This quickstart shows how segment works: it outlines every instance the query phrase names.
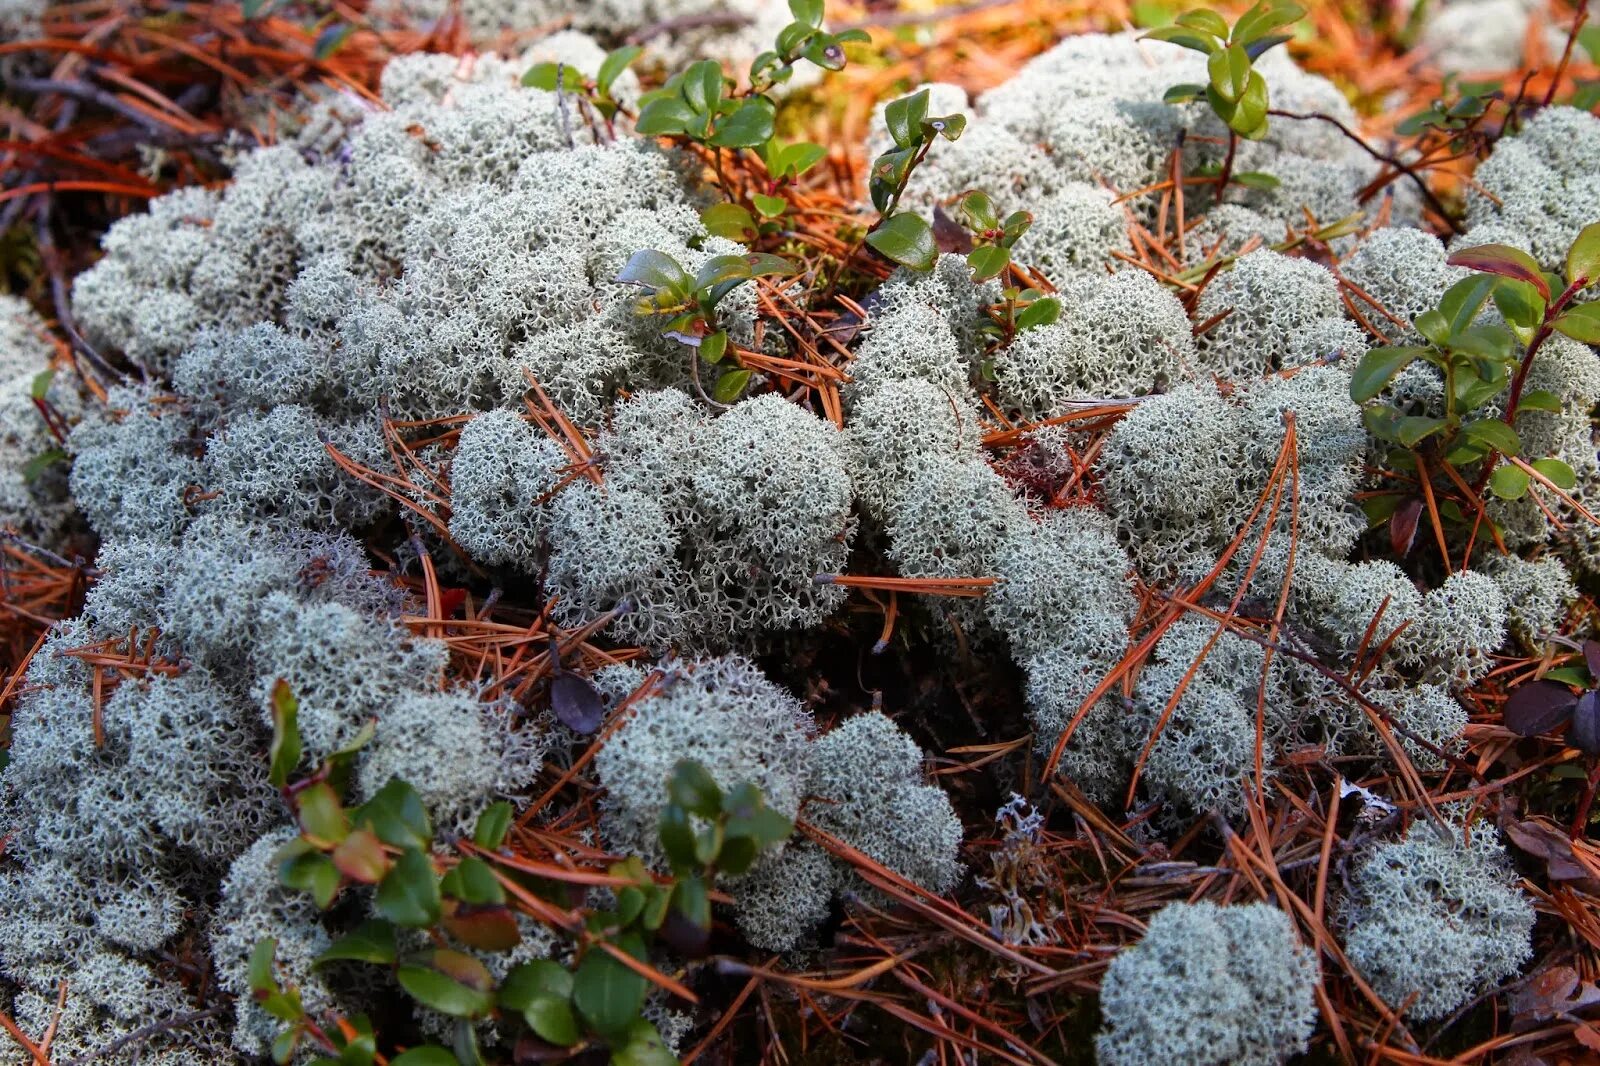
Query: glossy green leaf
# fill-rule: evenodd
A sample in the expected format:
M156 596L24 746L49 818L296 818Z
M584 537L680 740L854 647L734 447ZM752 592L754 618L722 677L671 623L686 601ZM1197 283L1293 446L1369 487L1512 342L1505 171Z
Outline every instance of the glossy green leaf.
M469 904L503 904L506 900L504 890L487 863L474 856L463 857L439 882L439 893Z
M797 273L798 269L795 264L783 257L766 253L751 252L744 254L743 258L749 269L752 277L776 276L788 276Z
M1206 86L1198 83L1181 83L1172 86L1165 91L1162 97L1164 103L1175 105L1192 101L1206 94Z
M270 750L269 783L278 788L284 787L300 761L302 748L298 727L298 702L286 680L280 678L275 683L271 694L273 734Z
M918 92L891 102L885 108L885 120L890 136L899 148L906 149L920 143L922 122L926 119L929 99L929 89L923 89Z
M738 876L748 871L759 854L760 850L755 840L748 836L726 835L717 860L717 871L733 876Z
M1223 17L1214 11L1207 9L1199 9L1180 14L1174 19L1177 25L1199 31L1225 40L1229 35L1229 26Z
M916 271L925 272L932 269L938 259L938 250L930 225L918 215L908 212L895 214L866 236L866 243L891 260Z
M668 782L668 793L670 801L690 812L708 818L714 817L722 810L723 792L704 766L692 759L681 759L674 766Z
M542 62L534 65L525 72L521 80L522 86L548 91L556 91L559 86L564 92L578 92L583 86L583 74L570 64L560 64L552 62Z
M1350 392L1352 399L1359 403L1363 403L1377 396L1399 372L1422 354L1422 349L1406 347L1382 347L1369 350L1359 361L1351 377Z
M997 245L980 245L967 255L967 261L973 272L972 281L979 282L990 280L1002 274L1011 263L1010 249Z
M652 100L642 106L635 124L636 133L645 136L682 134L698 116L682 99L663 98Z
M1449 264L1524 282L1532 286L1545 301L1550 300L1550 287L1538 265L1527 253L1513 247L1501 244L1486 244L1456 251L1446 260Z
M1238 19L1233 28L1231 40L1248 44L1296 21L1304 16L1304 10L1296 4L1277 0L1262 0Z
M247 967L248 986L255 995L279 991L279 985L274 972L274 962L276 946L275 938L265 937L258 940L253 947Z
M1561 398L1552 391L1541 389L1525 391L1519 399L1518 410L1519 414L1526 411L1535 410L1560 414L1563 409Z
M1571 307L1556 318L1553 324L1554 328L1567 336L1584 343L1593 345L1600 344L1600 301Z
M925 132L937 135L950 142L955 142L962 136L968 122L966 115L957 113L949 115L929 118L924 123Z
M697 270L693 280L693 289L704 290L731 280L746 280L752 276L750 267L742 255L730 254L716 256L709 259Z
M782 216L788 208L788 201L782 196L770 196L763 194L757 193L751 195L751 201L764 220Z
M710 364L717 364L725 357L729 342L727 331L717 331L702 338L698 350L699 357Z
M1257 171L1236 172L1232 177L1232 182L1243 187L1252 188L1267 191L1275 190L1281 186L1281 180L1268 173Z
M675 869L687 869L695 866L694 843L694 830L688 811L673 802L662 806L658 826L659 836L663 850Z
M585 955L574 976L573 1003L588 1024L602 1034L624 1033L638 1017L651 985L646 979L596 946ZM645 957L643 942L636 934L625 934L617 940L619 947L638 960Z
M438 881L429 858L420 850L414 847L405 849L379 885L375 897L375 907L379 914L398 925L416 928L424 928L436 924L441 916L441 897Z
M1011 213L1001 222L1002 246L1010 249L1031 227L1034 220L1032 213L1024 210L1020 210Z
M979 190L967 192L958 202L957 211L967 228L977 232L996 230L1000 227L1000 220L992 200L987 194Z
M534 1033L544 1040L560 1047L574 1046L581 1038L582 1032L570 1001L566 998L545 995L535 997L522 1012L523 1017Z
M1516 432L1501 420L1492 419L1481 419L1463 424L1460 431L1468 437L1483 443L1507 456L1519 455L1521 447L1520 440Z
M701 213L701 220L709 234L748 244L758 236L759 230L757 222L748 210L742 206L724 202L713 205Z
M708 887L703 879L697 876L692 875L680 879L674 889L674 904L679 912L691 923L702 930L709 929L711 924L711 907Z
M1449 287L1439 302L1438 311L1446 322L1445 337L1454 336L1462 333L1471 327L1497 287L1503 284L1502 280L1490 275L1479 274L1462 279Z
M723 372L718 378L713 389L712 397L715 402L727 405L735 403L748 386L752 376L752 371L742 368L734 368Z
M762 97L744 101L741 106L718 125L709 142L714 146L733 148L754 148L770 140L774 131L774 113L770 105Z
M474 844L487 851L499 851L509 831L514 813L514 808L510 802L501 800L489 805L479 814L474 831Z
M313 965L318 968L337 961L356 961L379 965L389 965L394 963L398 956L396 932L393 923L381 920L368 920L340 939L316 958Z
M642 249L633 253L615 278L618 282L640 286L651 292L664 291L686 297L693 286L691 278L679 263L671 256L653 249Z
M624 1039L611 1050L611 1066L677 1066L679 1060L665 1044L656 1028L647 1020L641 1019L629 1027Z
M1567 260L1567 279L1569 283L1586 286L1600 280L1600 221L1588 225L1581 231L1569 249Z
M1400 419L1396 427L1396 436L1400 443L1409 448L1415 447L1420 441L1442 430L1447 424L1445 419L1422 416L1410 416Z
M798 142L783 149L780 156L779 172L773 177L797 177L807 172L827 155L827 149L821 145L810 142Z
M437 967L441 956L455 956L473 963L482 971L482 964L460 953L439 949L428 954L431 965L415 963L402 964L395 974L403 989L422 1005L441 1013L460 1018L480 1018L486 1016L494 1006L493 981L485 969L481 972L484 982L481 986L475 979L471 985L457 978L468 969L463 966L452 966L449 973Z
M369 825L384 843L394 847L414 849L426 848L432 840L432 826L426 809L414 788L400 778L391 778L380 790L354 812L353 819L356 825Z
M1252 70L1250 60L1241 44L1232 44L1211 54L1207 62L1210 84L1222 97L1230 102L1238 102L1249 82Z
M1035 299L1018 314L1016 321L1016 327L1019 332L1031 328L1056 322L1059 318L1062 310L1060 300L1054 296Z
M296 1026L280 1031L273 1040L270 1050L270 1055L273 1061L281 1066L291 1062L303 1036L303 1030ZM311 1066L340 1066L339 1060L322 1058L312 1061Z
M279 865L279 879L285 886L309 893L319 909L327 909L332 903L338 892L341 882L341 874L331 858L319 851L311 850L282 861Z
M597 86L602 93L609 94L611 87L616 80L643 52L642 47L637 45L627 45L609 52L598 69L596 80Z
M1413 321L1414 328L1430 343L1441 346L1445 345L1450 339L1450 322L1439 309L1429 309L1416 316Z
M1565 492L1573 489L1576 485L1576 474L1568 464L1556 458L1542 458L1529 463L1535 470L1557 488Z
M524 1011L530 1003L541 996L565 999L571 996L573 985L572 973L559 964L546 958L520 964L508 972L498 991L498 1001L505 1008L518 1012Z
M1171 25L1152 28L1144 33L1140 39L1158 40L1175 44L1207 55L1211 54L1221 46L1212 36L1198 32L1188 27L1177 25Z
M680 85L683 98L694 111L703 113L714 112L722 100L724 84L724 73L719 63L708 59L694 62L682 73Z
M1508 464L1499 464L1488 479L1487 487L1497 497L1507 500L1515 500L1521 498L1528 490L1531 480L1529 475L1519 468Z
M788 7L795 21L814 28L821 26L824 10L824 0L789 0Z

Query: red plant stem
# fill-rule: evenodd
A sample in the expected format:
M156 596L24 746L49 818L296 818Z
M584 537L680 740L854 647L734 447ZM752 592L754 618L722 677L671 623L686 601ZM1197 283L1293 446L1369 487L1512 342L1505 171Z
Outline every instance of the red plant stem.
M1576 840L1583 836L1589 820L1590 811L1598 788L1600 788L1600 759L1592 761L1584 792L1579 803L1570 832L1571 839Z

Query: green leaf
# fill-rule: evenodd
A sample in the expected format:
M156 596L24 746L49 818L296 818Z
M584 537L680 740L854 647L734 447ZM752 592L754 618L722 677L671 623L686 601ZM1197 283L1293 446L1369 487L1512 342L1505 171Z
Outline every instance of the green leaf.
M1280 180L1271 174L1259 171L1246 171L1232 174L1232 182L1244 187L1269 191L1279 188L1281 184Z
M562 64L551 62L540 62L529 68L524 74L521 80L522 86L548 91L556 91L559 86L564 92L578 92L583 86L583 74L570 64Z
M1236 43L1212 53L1207 62L1210 84L1222 97L1230 102L1238 102L1249 83L1252 70L1250 60L1242 45Z
M783 197L756 193L751 196L752 203L764 219L778 218L784 214L788 206L788 201Z
M1546 302L1550 299L1550 288L1537 263L1524 251L1502 244L1487 244L1456 251L1447 260L1448 264L1498 276L1511 278L1530 284Z
M727 405L735 403L748 386L752 376L752 371L740 367L723 372L718 378L713 389L712 397L715 402Z
M769 847L788 839L793 833L794 823L779 812L763 804L744 814L738 814L730 818L727 824L727 834L751 838L760 848Z
M656 1028L647 1020L641 1019L629 1027L624 1041L612 1049L611 1066L678 1066L679 1060L667 1047Z
M1600 221L1584 227L1569 249L1567 260L1567 282L1584 287L1600 280Z
M498 905L505 902L504 890L487 863L473 856L463 858L444 875L439 884L441 894L469 904L483 905L492 904Z
M1172 86L1163 93L1162 102L1172 105L1190 102L1204 95L1206 91L1206 86L1198 83L1181 83Z
M1463 424L1460 431L1468 437L1481 442L1507 456L1517 456L1521 448L1520 439L1514 430L1498 419L1481 419Z
M674 803L668 803L662 807L658 824L658 831L663 850L675 869L688 869L695 867L694 840L694 830L688 811Z
M702 338L698 350L699 357L708 363L715 364L719 362L725 357L729 341L729 337L726 331L718 331Z
M574 976L573 1003L592 1029L606 1035L625 1032L638 1017L650 987L646 979L596 946L588 950ZM625 934L617 939L617 946L638 960L645 957L643 941L635 934Z
M1168 25L1154 28L1141 35L1140 40L1154 40L1165 41L1209 56L1221 46L1212 36L1198 33L1187 27L1176 25Z
M1571 307L1560 315L1552 324L1554 328L1572 339L1588 344L1600 344L1600 301Z
M339 50L346 42L354 31L354 27L345 23L336 23L324 27L317 35L313 43L313 57L318 60L326 60Z
M695 290L703 291L729 281L747 280L752 276L750 266L742 255L729 254L716 256L706 261L697 271L692 283Z
M389 1060L390 1066L458 1066L458 1061L454 1053L436 1045L423 1045L409 1050Z
M403 989L422 1005L453 1017L466 1018L480 1018L488 1014L494 1005L493 978L480 962L466 955L446 949L437 949L423 956L428 964L409 963L399 966L396 976Z
M789 276L798 272L798 268L791 262L783 257L766 253L745 253L743 259L749 268L751 277L776 276Z
M419 849L428 847L432 838L431 822L421 799L410 784L398 778L392 778L353 814L355 825L369 825L383 842L393 847Z
M309 893L320 910L325 910L332 904L341 883L341 874L331 858L319 851L308 850L283 859L279 864L279 879L285 886Z
M1531 480L1529 475L1519 468L1509 464L1499 464L1490 476L1487 486L1494 495L1504 500L1517 500L1527 493Z
M627 45L609 52L599 68L596 78L597 87L601 92L609 95L611 86L616 80L643 52L643 47L635 45Z
M1530 410L1544 411L1554 413L1562 413L1563 407L1560 396L1548 390L1537 389L1525 392L1520 398L1518 406L1519 415L1523 412Z
M557 963L546 958L517 965L508 973L498 992L498 999L502 1007L522 1013L537 997L545 996L567 999L572 994L573 974Z
M1441 299L1437 309L1445 322L1445 337L1458 335L1470 328L1496 288L1503 284L1501 280L1490 275L1479 274L1461 280L1449 287ZM1442 339L1435 343L1445 343Z
M325 782L319 782L295 794L294 801L300 823L307 836L323 843L331 845L343 840L350 830L349 818L333 788Z
M1252 70L1247 77L1246 86L1240 94L1233 110L1225 119L1231 129L1246 139L1259 140L1265 135L1269 105L1268 88L1264 79L1259 73Z
M1016 321L1016 329L1020 332L1034 327L1053 323L1059 319L1062 310L1060 300L1054 296L1035 299L1018 314Z
M722 811L723 791L702 764L692 759L681 759L674 766L668 785L669 800L689 812L707 818L714 818Z
M986 281L997 277L1005 271L1010 264L1011 258L1009 249L998 245L980 245L967 255L967 263L973 269L972 281L977 282Z
M302 1038L303 1030L296 1026L281 1031L273 1040L270 1051L271 1058L281 1066L290 1062ZM311 1066L340 1066L338 1060L323 1058L312 1061Z
M698 876L691 875L680 879L674 889L674 903L678 911L692 924L701 930L709 930L711 923L711 908L708 888L704 880Z
M477 820L474 832L474 844L487 851L498 851L505 839L511 824L514 812L512 804L508 801L497 801L484 809Z
M701 220L709 234L748 244L758 236L759 228L754 218L746 208L736 204L724 202L713 205L701 213Z
M719 63L708 59L694 62L682 73L680 84L683 98L693 110L703 113L715 112L722 99L724 84L724 73Z
M736 111L721 122L708 142L714 146L734 148L755 148L771 139L774 131L774 113L770 104L763 97L745 100Z
M929 89L923 89L916 93L893 101L886 106L885 119L888 130L895 144L902 149L910 148L920 143L922 122L926 119L929 99Z
M506 905L460 903L453 900L444 910L443 925L450 935L466 946L489 952L504 952L515 948L523 939L514 913Z
M1175 21L1177 25L1192 29L1225 40L1229 34L1229 26L1222 16L1210 9L1198 9L1178 15Z
M570 1002L567 998L545 995L535 997L522 1012L524 1019L536 1035L550 1043L562 1047L571 1047L581 1039L582 1033Z
M827 149L821 145L810 142L799 142L783 149L779 156L778 173L773 174L773 178L797 177L807 172L827 155Z
M1449 321L1439 309L1430 309L1416 316L1413 320L1414 327L1426 340L1435 345L1444 346L1450 338L1450 328Z
M1351 378L1350 395L1357 403L1363 403L1377 396L1397 374L1423 353L1421 349L1408 347L1381 347L1369 350L1360 360Z
M1032 213L1024 210L1020 210L1011 213L1001 223L1002 238L1001 242L1002 246L1009 249L1031 228L1034 220Z
M697 115L682 99L670 98L653 99L642 106L635 125L636 132L643 136L684 134L691 123L696 121Z
M685 300L693 287L690 277L680 264L670 255L651 249L643 249L635 252L614 279L620 283L637 285L652 293L664 291Z
M249 989L259 997L262 993L274 993L279 991L280 987L274 972L274 961L276 946L275 938L265 937L258 940L253 947L247 969Z
M60 448L51 448L32 458L22 465L21 474L25 482L30 484L37 481L51 466L69 459L66 451Z
M1493 293L1494 303L1508 324L1520 330L1531 331L1540 325L1545 314L1546 302L1531 284L1508 278L1499 278Z
M1297 5L1279 0L1261 0L1236 21L1230 40L1249 44L1278 29L1294 22L1304 16L1304 10Z
M923 127L925 132L939 135L949 142L955 142L962 136L967 124L967 115L957 113L949 115L930 118L924 122Z
M1510 360L1516 345L1515 337L1504 327L1497 324L1486 324L1469 327L1450 336L1448 347L1455 352L1467 354L1497 363L1503 363Z
M874 160L868 187L875 207L880 213L886 210L896 188L900 186L916 155L914 146L887 152Z
M807 26L814 28L821 26L824 10L824 0L789 0L788 7L795 21Z
M441 898L438 880L427 856L419 849L412 847L405 850L379 885L375 897L375 907L380 915L399 925L416 928L425 928L438 923L441 913Z
M287 784L289 777L298 765L301 755L301 743L297 723L298 702L286 680L279 678L274 685L271 698L273 725L273 736L270 749L269 783L280 788Z
M1543 458L1533 461L1530 465L1557 488L1563 491L1571 491L1576 486L1576 474L1568 464L1556 458Z
M56 370L52 368L40 372L33 377L30 388L30 397L35 401L45 401L56 374Z
M975 189L964 195L958 202L957 210L967 228L979 232L998 229L1001 223L992 200L986 193Z
M356 961L380 965L392 965L398 957L398 951L395 927L392 923L381 920L367 920L350 933L336 941L314 960L313 967L321 967L336 961Z
M1420 441L1444 428L1448 424L1445 419L1422 416L1408 416L1399 420L1396 427L1396 435L1400 443L1409 448L1414 448Z
M717 861L717 871L733 876L738 876L748 871L758 856L760 850L755 840L748 836L737 836L729 834L725 839Z
M866 243L891 260L919 272L932 270L938 258L938 250L930 225L919 216L908 212L894 215L882 222L880 226L867 235Z

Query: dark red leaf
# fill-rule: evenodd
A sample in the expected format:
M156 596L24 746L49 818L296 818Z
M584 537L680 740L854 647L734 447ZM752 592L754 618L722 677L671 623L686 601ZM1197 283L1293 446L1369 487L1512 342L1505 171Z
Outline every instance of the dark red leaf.
M563 670L551 679L550 686L550 697L552 710L560 722L575 732L584 735L592 734L601 726L605 712L604 703L599 693L589 681L581 676Z
M692 959L703 958L708 952L710 930L699 926L690 920L675 907L670 909L659 934L668 947L682 957Z
M1400 504L1396 509L1389 522L1389 529L1393 550L1402 558L1408 555L1415 539L1424 507L1424 501L1419 497L1412 497Z
M1600 641L1586 640L1583 645L1583 652L1591 677L1600 682Z
M1589 755L1600 754L1600 692L1591 689L1585 692L1578 700L1572 712L1572 724L1567 737L1568 743Z
M1550 288L1537 263L1526 253L1518 249L1498 244L1488 244L1459 250L1450 256L1447 262L1452 265L1523 281L1533 286L1547 302L1551 296Z
M1577 699L1568 687L1554 681L1536 680L1521 686L1510 695L1504 707L1504 722L1508 729L1521 736L1534 736L1557 729L1572 715Z
M964 255L972 251L974 246L971 236L966 229L944 212L943 208L935 205L933 231L935 243L941 253L955 253Z
M1513 1030L1524 1031L1559 1014L1574 1013L1600 1002L1600 989L1588 982L1580 982L1579 974L1572 967L1561 965L1552 967L1536 975L1510 995L1509 1002L1513 1016Z

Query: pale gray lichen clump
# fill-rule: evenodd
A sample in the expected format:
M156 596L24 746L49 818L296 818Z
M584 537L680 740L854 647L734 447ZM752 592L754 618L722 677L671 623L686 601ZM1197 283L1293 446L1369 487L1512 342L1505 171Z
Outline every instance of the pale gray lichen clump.
M938 893L953 887L961 872L955 856L961 840L961 827L942 789L920 783L921 749L888 719L876 713L857 716L813 741L813 723L798 701L743 657L729 656L695 661L668 660L662 664L664 679L635 703L621 727L595 757L597 773L606 790L601 830L612 848L661 865L665 860L657 835L665 782L679 759L696 759L725 791L745 782L757 785L771 809L791 818L801 813L818 826L902 876ZM835 892L850 885L849 868L812 843L798 838L763 856L747 875L727 880L741 927L754 944L775 951L797 946L825 918Z
M31 542L54 548L73 524L77 513L68 493L66 462L60 461L62 445L35 399L35 383L48 382L41 400L60 421L58 428L68 427L82 416L83 404L70 370L53 373L54 350L44 323L21 299L0 293L0 528L9 528Z
M1342 910L1345 949L1353 965L1385 1000L1418 1021L1445 1017L1475 995L1518 972L1531 951L1533 908L1522 894L1495 830L1482 824L1470 827L1463 841L1461 829L1418 820L1403 839L1377 845L1354 868Z
M1096 1038L1097 1061L1104 1066L1156 1066L1178 1062L1200 1066L1275 1066L1305 1051L1315 1019L1316 966L1313 954L1298 943L1291 923L1283 911L1264 903L1223 906L1203 902L1169 904L1151 918L1142 940L1118 953L1108 967L1101 989L1101 1008L1107 1026Z

